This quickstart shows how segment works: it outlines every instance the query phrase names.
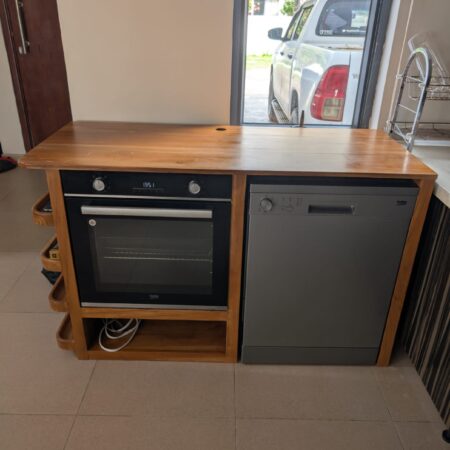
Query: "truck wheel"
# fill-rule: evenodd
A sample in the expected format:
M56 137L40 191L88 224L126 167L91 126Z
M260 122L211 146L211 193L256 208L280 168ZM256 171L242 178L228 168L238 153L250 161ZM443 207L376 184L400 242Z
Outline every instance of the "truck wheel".
M274 123L278 123L278 122L274 109L272 105L272 100L274 99L273 86L272 74L271 73L269 89L268 102L268 117L270 121L270 122Z

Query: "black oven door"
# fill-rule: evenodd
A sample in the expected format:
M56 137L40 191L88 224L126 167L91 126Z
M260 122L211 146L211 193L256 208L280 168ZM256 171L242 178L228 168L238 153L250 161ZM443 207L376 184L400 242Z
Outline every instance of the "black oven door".
M230 219L230 203L224 201L142 200L96 198L66 198L66 204L71 242L81 306L136 307L203 309L226 309L227 301Z

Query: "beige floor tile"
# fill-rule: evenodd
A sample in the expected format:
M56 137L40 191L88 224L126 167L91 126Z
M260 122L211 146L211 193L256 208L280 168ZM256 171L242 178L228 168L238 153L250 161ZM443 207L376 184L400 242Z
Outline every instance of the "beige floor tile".
M33 198L37 199L37 197L43 194L47 189L45 173L44 171L36 170L29 170L18 168L11 171L0 173L0 192L6 192L9 194L20 193L29 198Z
M48 301L48 296L52 286L46 278L41 273L42 266L38 256L35 255L30 265L25 270L13 286L0 302L0 312L51 312Z
M3 191L0 187L0 203L1 205L1 201L8 195L8 191L4 190Z
M393 425L388 422L327 421L278 420L256 419L237 419L237 450L363 450L401 450L402 447Z
M25 415L0 415L0 448L3 450L63 450L75 417L69 416Z
M11 252L7 253L0 250L0 304L3 297L7 294L30 264L31 264L35 257L35 253L21 252Z
M234 419L166 419L143 417L101 417L89 416L77 418L69 439L66 450L84 450L88 449L105 450L233 450L235 446L235 428Z
M46 186L40 186L41 183L38 183L38 186L25 188L11 188L0 201L0 206L4 212L25 212L31 215L32 207L38 198L48 191Z
M391 416L394 421L412 421L439 422L440 418L439 414L427 392L425 387L415 369L411 367L390 367L386 368L374 368L375 373L378 380Z
M48 190L44 173L40 171L34 171L19 169L5 173L0 173L0 210L3 212L22 212L30 214L32 206L38 198L44 194Z
M238 365L236 369L236 417L269 418L328 419L353 420L386 420L390 418L373 373L370 367L308 366L260 366Z
M0 413L21 414L76 414L95 363L91 361L78 361L72 353L59 349L55 341L55 332L62 318L60 314L21 314L0 313Z
M18 212L1 212L0 221L0 251L5 252L40 251L55 232L53 227L40 226L33 224L31 211L22 211Z
M233 391L233 365L225 364L158 362L102 361L97 364L79 413L90 415L135 415L144 414L157 417L204 417L213 418L234 416Z
M450 445L442 440L442 432L445 428L444 424L432 423L406 422L397 422L395 425L405 450L449 450Z

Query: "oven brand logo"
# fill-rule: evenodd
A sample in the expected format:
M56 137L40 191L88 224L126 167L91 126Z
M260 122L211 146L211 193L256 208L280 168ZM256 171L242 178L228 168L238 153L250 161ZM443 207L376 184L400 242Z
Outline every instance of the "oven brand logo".
M159 299L160 296L157 294L149 294L149 299L151 300L155 300Z
M156 182L152 181L144 181L142 184L143 188L150 189L155 189L157 187Z

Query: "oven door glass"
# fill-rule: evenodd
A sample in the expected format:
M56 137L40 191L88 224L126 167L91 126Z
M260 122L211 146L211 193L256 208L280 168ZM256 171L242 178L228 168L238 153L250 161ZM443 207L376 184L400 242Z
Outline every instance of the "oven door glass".
M162 202L145 205L137 201L130 205L120 205L96 204L91 201L68 208L75 262L81 301L88 306L107 303L111 306L129 306L134 303L144 306L166 307L177 306L221 308L226 306L228 265L229 204L209 204L193 202ZM69 199L68 203L81 201Z

